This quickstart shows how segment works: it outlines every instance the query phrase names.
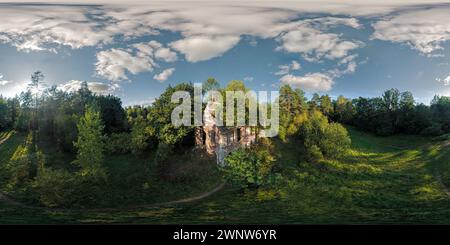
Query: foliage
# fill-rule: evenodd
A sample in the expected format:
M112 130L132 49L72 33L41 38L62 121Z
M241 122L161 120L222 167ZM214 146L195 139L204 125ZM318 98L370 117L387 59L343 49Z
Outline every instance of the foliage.
M43 168L45 160L41 152L34 148L32 144L32 134L30 133L27 138L26 142L23 144L18 146L14 152L7 165L7 169L9 173L9 180L8 184L10 188L19 187L25 187L36 175L39 168Z
M273 183L277 175L272 172L275 165L275 158L272 152L270 143L261 143L250 148L240 148L228 155L225 159L225 166L222 168L226 179L232 183L243 188L250 187L258 187L268 185Z
M100 118L99 112L93 110L92 107L87 107L85 114L80 120L77 125L78 133L78 140L74 144L78 151L77 158L74 163L81 167L81 176L89 175L98 176L106 179L106 173L102 166L104 157L103 155L105 147L103 132L104 127Z
M148 125L148 124L142 116L138 116L133 122L132 126L131 137L131 147L130 147L133 154L137 155L141 155L149 146L151 142L151 138L155 135L155 129Z
M279 137L284 141L286 141L288 137L294 135L298 130L300 125L304 119L305 114L301 114L307 111L307 106L303 91L299 89L294 90L288 85L284 85L280 88L279 103L280 113L280 118Z
M32 185L36 196L40 203L46 206L51 207L65 206L68 207L72 205L76 202L76 196L74 192L77 186L76 180L75 176L66 170L57 170L47 169L40 172Z
M353 100L354 113L352 119L345 119L338 116L333 117L335 120L356 126L361 129L378 134L378 135L387 136L395 134L419 134L433 136L450 132L450 98L443 96L435 96L431 102L430 106L416 103L411 92L400 92L396 89L391 89L384 92L383 97L373 98L358 98Z
M324 156L332 158L339 158L350 146L351 141L346 129L338 123L329 123L327 118L319 111L312 111L309 119L302 125L300 135L304 142L305 147L313 158L320 158L319 149Z
M133 149L132 144L131 137L129 133L124 132L122 133L113 133L107 137L106 146L105 144L106 149L106 152L113 154L124 154L128 153Z
M173 152L172 146L168 144L162 142L158 144L157 152L156 150L155 157L154 162L155 162L158 174L158 175L162 176L166 174L165 172L168 166L170 157Z
M166 91L162 93L158 99L156 99L152 106L148 109L148 113L146 117L149 125L154 129L155 135L159 142L165 142L163 143L174 145L182 143L183 139L188 136L193 134L193 126L182 126L176 127L172 125L171 120L171 115L173 110L177 105L177 103L172 103L171 100L172 95L177 91L185 91L189 92L191 96L191 100L193 100L193 88L192 84L185 83L181 83L173 87L169 86ZM191 101L192 108L194 104L193 101Z
M77 139L78 135L77 125L79 118L76 114L69 115L62 113L57 113L54 124L54 133L56 140L56 142L60 149L66 152L76 152L73 144Z
M438 136L443 134L444 132L441 125L437 123L433 123L432 125L424 129L420 132L421 135L428 136Z

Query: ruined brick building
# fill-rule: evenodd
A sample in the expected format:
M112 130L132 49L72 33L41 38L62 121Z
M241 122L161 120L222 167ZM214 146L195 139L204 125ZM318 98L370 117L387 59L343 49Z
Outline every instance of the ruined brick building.
M244 146L248 146L257 139L256 127L245 126L237 127L217 126L215 117L216 115L217 102L212 98L205 108L203 116L203 126L195 128L195 136L196 146L205 149L208 154L216 156L218 164L223 165L224 163L224 159L229 153L238 148Z

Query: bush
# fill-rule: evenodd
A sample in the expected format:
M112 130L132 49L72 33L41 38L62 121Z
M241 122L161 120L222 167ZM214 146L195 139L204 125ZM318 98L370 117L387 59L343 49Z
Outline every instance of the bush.
M67 207L73 205L76 201L75 189L77 185L76 180L72 174L67 171L63 170L55 170L47 169L40 172L35 180L33 184L33 188L40 203L48 207L65 206Z
M331 123L326 127L325 132L324 138L321 142L321 148L325 155L332 158L336 158L340 156L345 153L345 151L349 148L351 144L351 140L346 129L341 125L337 123Z
M307 157L308 161L312 162L316 162L321 160L323 159L323 155L321 150L320 149L317 145L312 145L311 147L307 148Z
M23 145L18 146L7 165L8 172L10 177L9 182L10 187L20 186L24 186L32 179L36 176L39 166L43 166L44 162L43 154L41 152L33 150L32 141L32 134L30 133L27 138L26 143Z
M105 187L107 183L101 174L80 175L71 173L66 170L60 170L46 169L40 171L32 185L37 200L43 205L49 207L73 207L77 206L80 207L93 205L98 203L98 200L101 200L100 196L105 193Z
M79 119L77 115L66 115L59 112L56 117L55 122L55 135L59 148L63 151L68 152L75 153L75 149L73 143L73 142L77 140L77 123Z
M428 127L421 131L421 135L428 136L438 136L444 134L444 131L440 128L442 128L440 124L436 123L434 123L429 127Z
M263 143L261 144L255 145L250 148L241 148L229 154L225 159L225 165L222 169L225 175L225 177L229 182L242 188L251 187L258 187L273 184L277 177L274 173L275 159L271 152L271 145Z
M106 150L108 153L115 154L125 154L130 152L131 150L131 141L130 134L126 133L112 133L108 138L107 142L106 143Z
M147 123L143 117L140 116L135 119L135 121L132 126L131 137L131 150L134 155L141 155L146 151L150 144L150 139L154 136L155 132L155 130L151 127L147 125Z
M319 151L326 157L335 158L340 157L350 146L351 140L346 129L341 125L337 123L329 123L327 118L319 111L312 111L309 119L302 124L300 132L302 140L311 160L317 160L321 158Z
M172 153L172 146L164 143L160 142L157 149L155 156L154 163L155 161L157 171L159 175L163 177L169 164L169 159Z

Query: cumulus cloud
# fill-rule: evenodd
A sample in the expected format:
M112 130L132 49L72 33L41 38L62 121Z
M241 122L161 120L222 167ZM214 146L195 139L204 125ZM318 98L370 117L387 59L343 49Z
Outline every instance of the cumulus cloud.
M178 58L176 52L173 51L169 48L164 47L162 44L156 41L153 40L147 43L138 43L133 45L131 45L142 53L164 61L167 62L173 62L177 60Z
M155 60L162 60L166 62L172 62L177 60L177 56L175 52L165 47L160 43L155 41L151 41L146 43L137 43L132 45L127 49L112 49L105 51L101 51L97 53L97 57L96 68L97 74L110 80L115 81L128 79L126 73L127 71L132 74L136 74L142 72L151 71L158 66Z
M296 76L289 74L285 75L279 79L282 84L287 84L293 87L302 89L313 92L324 92L329 91L332 87L334 83L333 79L329 75L321 73L308 73L303 76Z
M86 7L75 7L59 5L50 8L40 5L19 5L7 4L0 7L0 40L10 43L20 51L28 51L55 50L46 46L47 44L62 45L66 45L75 49L87 46L92 46L104 43L108 43L112 41L113 33L107 31L101 26L99 22L92 21L86 16L91 10Z
M156 75L154 75L153 79L160 81L158 82L163 82L167 80L173 73L175 70L175 68L169 68L164 70L160 73Z
M107 51L102 51L97 54L97 59L96 68L97 74L110 80L115 81L127 79L126 70L133 74L136 74L140 72L149 71L153 70L155 64L152 58L148 56L140 55L143 53L139 53L136 55L134 55L127 50L121 49L114 49L114 48Z
M446 86L450 86L450 75L448 76L447 77L442 79L443 78L437 78L436 80L441 83L442 83Z
M117 90L121 87L117 84L111 83L113 84L109 84L98 82L87 82L88 86L88 87L91 91L95 93L104 95L109 94L111 94ZM76 80L72 80L68 82L57 86L57 89L68 92L73 92L77 91L81 88L83 81Z
M80 48L88 46L99 46L112 43L119 38L129 39L149 35L157 35L162 30L180 33L183 38L172 43L173 47L185 55L187 60L191 62L206 60L220 56L238 43L243 35L255 38L274 38L283 33L297 29L299 23L291 23L300 13L312 11L316 12L322 8L320 4L310 4L306 3L301 6L287 2L274 4L266 2L256 4L236 3L232 5L220 1L215 3L196 3L196 7L192 8L191 3L165 3L161 2L143 5L101 5L97 6L67 5L5 5L0 11L0 41L10 43L20 50L27 51L58 50L51 45L66 45L72 48ZM339 25L346 25L355 28L361 27L355 18L323 17L300 21L303 25L307 25L312 29L325 29ZM167 49L157 50L156 55L164 59L172 60L176 57ZM348 49L348 43L343 43L336 48ZM295 32L285 37L293 36ZM331 10L322 9L326 12Z
M404 12L384 20L381 20L373 24L375 31L372 36L372 39L377 39L399 43L404 43L424 54L429 56L433 56L432 52L436 51L444 48L440 45L446 41L450 40L450 7L440 7L438 8L434 8L422 10Z
M282 44L276 50L283 50L290 53L299 53L308 61L317 61L324 57L331 60L347 56L350 51L362 47L363 43L359 41L342 40L339 34L324 32L320 30L312 28L308 23L300 23L297 27L292 30L288 31L278 39Z
M235 36L217 36L213 37L205 36L195 36L179 40L171 43L170 46L176 50L182 53L186 56L187 61L194 62L202 61L210 59L216 57L220 56L227 51L233 47L239 42L240 38Z

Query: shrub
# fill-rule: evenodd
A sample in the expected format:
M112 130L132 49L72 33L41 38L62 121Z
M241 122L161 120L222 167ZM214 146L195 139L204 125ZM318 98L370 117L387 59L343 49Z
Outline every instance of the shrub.
M321 158L319 150L325 157L336 158L342 155L350 146L351 140L346 129L341 125L337 123L329 123L327 118L319 111L313 111L308 119L301 125L300 135L311 160L317 160Z
M324 137L321 142L321 148L325 155L332 158L336 158L340 156L345 153L345 151L349 148L351 144L351 140L346 129L341 125L337 123L330 123L326 128Z
M312 145L311 147L307 148L307 157L308 161L312 162L316 162L323 159L323 155L321 150L320 149L317 145Z
M67 171L63 170L57 170L47 169L40 172L35 180L33 184L33 188L40 203L44 205L49 207L64 206L69 206L73 205L76 201L75 189L77 185L76 180L72 174Z
M428 127L421 131L421 135L428 136L438 136L444 134L444 131L440 128L442 128L440 124L436 123L434 123L429 127Z
M77 123L79 119L77 115L66 115L59 111L55 120L55 135L59 148L63 151L68 152L75 153L75 149L73 143L73 142L77 140Z
M155 135L155 130L151 127L147 125L147 123L143 117L139 115L135 120L132 126L131 137L131 150L134 155L139 155L143 154L150 144L149 143L151 137Z
M18 146L8 163L7 168L10 176L9 183L9 187L20 186L24 186L29 180L33 179L36 175L38 170L38 166L42 166L44 163L43 155L41 152L33 150L32 141L32 134L30 133L27 138L26 143L23 145Z
M170 156L172 153L172 146L164 143L160 142L157 149L155 156L154 163L155 161L157 171L159 175L163 177L169 164L169 160Z
M35 194L35 198L43 205L49 207L69 207L80 206L78 207L89 206L98 203L98 200L101 200L100 196L105 193L105 187L107 183L101 174L94 174L92 173L88 175L72 174L66 170L60 170L47 169L39 171L39 172L32 185Z
M271 152L271 146L264 143L250 147L252 148L240 148L228 155L225 159L225 165L222 169L225 175L225 177L229 182L242 188L251 187L258 187L273 184L277 177L273 172L275 160Z
M106 150L108 153L115 154L125 154L130 152L132 147L131 146L131 139L130 134L126 133L112 133L108 138L107 142L106 143Z

